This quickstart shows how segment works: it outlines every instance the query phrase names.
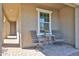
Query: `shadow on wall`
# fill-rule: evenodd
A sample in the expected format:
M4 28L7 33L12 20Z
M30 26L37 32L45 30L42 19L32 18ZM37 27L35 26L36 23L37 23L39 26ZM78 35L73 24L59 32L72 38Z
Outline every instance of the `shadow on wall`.
M0 48L0 56L2 56L2 48Z

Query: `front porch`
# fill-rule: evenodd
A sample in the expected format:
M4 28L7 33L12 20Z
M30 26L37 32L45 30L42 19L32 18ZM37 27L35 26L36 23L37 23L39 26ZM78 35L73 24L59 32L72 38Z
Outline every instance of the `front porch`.
M45 30L51 33L52 33L52 30L60 31L65 36L64 38L64 42L69 43L67 44L71 44L75 46L75 9L74 7L63 4L52 4L46 3L42 4L43 3L39 4L3 4L4 14L4 25L3 38L6 39L4 38L10 35L15 35L16 33L16 42L15 41L15 39L11 40L4 40L6 41L2 40L5 42L5 41L9 43L15 42L14 43L17 43L21 46L19 47L26 48L33 45L32 38L30 34L30 31L33 30L37 31L37 35L41 35L42 31ZM5 24L8 22L10 24Z
M23 49L16 47L5 47L7 48L3 47L2 50L2 56L79 56L79 49L76 49L70 45L62 43L63 44L52 44L46 45L42 48L44 49L30 49L32 48L28 49Z
M47 56L79 56L79 49L74 48L73 46L68 44L63 43L59 44L61 43L57 44L52 44L54 45L51 44L44 46L44 50L42 50L42 53L46 55Z
M39 35L43 34L44 29L45 30L51 34L52 32L52 30L61 31L59 32L63 33L64 37L64 42L65 42L74 46L75 46L75 8L73 7L67 6L69 5L61 4L52 4L46 3L48 4L44 3L45 4L40 3L42 4L21 4L22 7L20 8L22 8L21 13L22 16L20 17L22 18L21 23L21 37L22 41L21 39L22 45L23 46L21 47L26 48L30 46L33 46L33 40L31 36L30 31L34 30L38 33L36 34Z
M54 56L65 55L63 56L69 55L79 55L79 50L78 50L74 48L78 48L79 47L78 43L79 45L78 37L79 27L77 27L78 25L79 13L78 15L79 10L78 12L79 9L68 5L62 4L44 4L40 3L42 4L19 4L19 8L21 9L17 9L17 7L16 10L14 10L15 8L11 9L11 7L9 4L10 8L10 12L8 17L11 17L12 16L11 20L10 18L10 21L15 22L17 23L15 25L11 25L14 27L10 27L9 33L13 35L16 33L17 35L17 39L20 39L15 42L14 38L13 40L10 40L7 42L12 44L13 41L15 45L18 41L19 46L20 44L19 48L10 46L11 47L6 46L8 47L3 47L3 53L1 54L6 55L6 54L8 55L32 55L32 53L30 54L28 54L27 50L28 51L31 49L20 49L23 48L27 48L33 46L33 43L32 38L30 34L30 31L33 30L37 31L37 35L39 35L41 31L45 29L47 30L51 33L52 30L56 30L59 31L64 34L65 38L64 36L64 42L68 44L51 44L43 46L43 49L45 50L41 50L39 51L38 49L38 51L42 54L39 55L46 55L52 56L56 55ZM7 29L8 31L7 25L4 23L6 22L2 22L7 26L2 26L5 27L3 32L8 35L9 34L5 30ZM14 21L15 14L13 14L11 13L14 11L16 12L14 13L18 13L15 20ZM35 55L37 54L38 56L39 54L36 52L37 50L33 49L35 52L34 56ZM42 23L43 25L43 26L39 24ZM12 6L15 7L15 4ZM43 15L43 18L40 16ZM21 52L20 54L17 52ZM7 12L9 12L8 9ZM19 12L16 11L19 10ZM38 11L42 10L41 11L41 12ZM43 27L45 26L46 28ZM41 28L43 29L38 29ZM5 36L4 34L3 36ZM14 15L14 18L13 16ZM45 24L47 25L44 25ZM71 45L68 45L69 44ZM74 46L71 46L72 45ZM7 51L4 51L5 50ZM77 51L77 54L76 53Z

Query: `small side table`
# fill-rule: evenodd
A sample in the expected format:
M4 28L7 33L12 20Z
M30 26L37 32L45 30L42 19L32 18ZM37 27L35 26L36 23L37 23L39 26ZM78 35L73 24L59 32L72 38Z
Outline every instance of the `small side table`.
M50 43L54 43L53 42L55 38L55 35L49 34L48 35L47 33L46 38L48 42L48 44Z

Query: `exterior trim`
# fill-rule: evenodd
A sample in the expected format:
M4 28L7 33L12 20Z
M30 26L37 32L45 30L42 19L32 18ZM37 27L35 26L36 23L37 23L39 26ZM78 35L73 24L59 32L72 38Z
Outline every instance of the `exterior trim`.
M38 31L37 35L41 35L40 32L40 22L39 24L40 20L40 16L39 18L40 15L40 12L49 13L49 31L50 33L48 34L52 34L51 31L51 17L52 11L43 9L37 8L36 9L38 12Z
M52 13L52 11L43 9L37 8L36 9L37 11L42 12L48 13Z

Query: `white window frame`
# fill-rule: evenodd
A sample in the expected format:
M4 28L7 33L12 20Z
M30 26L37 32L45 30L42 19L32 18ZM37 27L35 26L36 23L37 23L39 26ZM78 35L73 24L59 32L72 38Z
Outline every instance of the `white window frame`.
M37 8L36 9L38 13L38 31L37 35L42 35L40 32L40 12L47 13L49 14L49 31L50 33L48 34L52 34L51 29L51 17L52 11L43 9Z

